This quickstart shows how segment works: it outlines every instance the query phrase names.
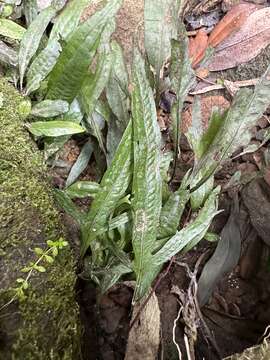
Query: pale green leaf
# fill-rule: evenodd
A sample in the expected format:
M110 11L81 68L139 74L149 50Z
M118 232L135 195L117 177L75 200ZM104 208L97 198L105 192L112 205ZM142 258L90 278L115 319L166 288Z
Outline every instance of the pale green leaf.
M65 191L68 195L70 198L74 198L95 197L96 195L100 190L100 186L98 183L90 181L79 181L69 186Z
M55 189L54 192L56 199L60 206L64 209L67 214L74 218L78 224L82 226L85 220L86 216L86 214L80 211L70 198L65 192Z
M68 112L69 108L69 104L65 101L61 100L45 100L40 102L33 107L31 111L31 115L33 116L42 117L48 118L57 116Z
M80 125L73 122L64 121L58 120L54 120L56 121L40 121L33 123L28 126L29 131L33 134L37 136L44 136L55 137L65 135L70 135L84 132L85 130Z
M69 39L62 52L49 78L47 99L56 99L60 98L69 102L72 102L79 92L87 74L89 66L94 58L103 31L109 19L111 19L117 12L122 2L121 0L112 0L101 10L97 12L84 23L78 27Z
M4 63L12 66L15 67L18 65L18 55L16 51L4 43L5 42L0 41L0 62L2 62Z
M92 142L88 141L84 144L79 156L74 164L71 169L68 177L66 181L66 187L70 186L73 182L75 182L80 175L86 168L88 164L91 157L93 150Z
M207 199L203 208L199 213L196 219L178 232L174 236L168 240L164 246L155 254L153 258L153 262L157 265L161 265L171 259L172 257L185 248L188 244L196 239L197 244L205 235L213 219L218 213L217 209L217 205L218 195L220 191L219 187L213 190L208 199Z
M25 72L32 58L35 54L38 49L41 39L49 23L55 15L57 11L52 7L48 7L42 11L33 21L29 26L29 27L23 36L20 44L19 55L19 64L20 84L22 90L23 81Z
M132 143L131 138L132 124L130 123L127 128L120 143L112 163L103 176L100 186L100 190L96 196L90 208L87 218L87 223L84 227L82 233L83 239L82 237L81 255L84 256L88 248L96 238L96 235L100 228L104 227L107 223L109 218L117 203L124 195L130 183L131 179Z
M26 29L12 20L0 18L0 35L16 40L21 40L24 33L25 33Z
M104 293L117 283L120 278L124 275L132 272L131 268L126 265L121 263L122 264L119 264L109 268L107 272L104 275L100 285L101 289L101 292Z
M38 9L37 0L24 0L23 3L23 9L26 21L27 26L29 27L30 23L35 19L38 14Z
M27 73L27 81L25 93L28 95L39 88L41 83L49 74L55 65L58 58L60 54L61 48L60 44L56 41L50 41L45 48L38 55L31 64Z
M144 61L137 50L134 60L133 77L132 81L134 88L132 92L132 112L134 155L134 171L132 188L133 198L132 202L133 216L133 221L132 244L134 255L134 269L136 276L136 284L134 294L134 299L138 301L149 289L156 273L151 260L153 248L156 240L157 226L159 219L161 207L161 180L159 168L161 139L159 128L157 122L156 108L152 91L147 79L144 66Z

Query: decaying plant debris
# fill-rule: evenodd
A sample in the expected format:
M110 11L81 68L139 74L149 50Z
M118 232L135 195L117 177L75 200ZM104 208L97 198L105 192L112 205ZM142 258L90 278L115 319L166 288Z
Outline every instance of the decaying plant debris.
M78 257L78 300L82 304L81 313L85 328L84 340L90 333L93 338L93 354L86 340L82 347L82 356L86 359L101 357L119 359L160 358L216 359L242 350L261 338L268 321L257 311L253 318L249 313L260 301L262 310L267 307L268 289L261 290L263 276L267 276L268 246L268 220L264 210L269 208L269 156L267 147L269 141L270 67L267 63L263 74L244 83L228 81L215 72L249 61L269 45L267 6L247 3L232 5L224 18L225 1L190 2L169 0L145 0L142 19L135 27L132 42L128 39L128 51L122 41L125 37L117 35L124 10L131 3L120 0L112 0L102 3L89 0L53 0L48 2L24 0L13 4L0 1L0 57L2 73L27 100L27 120L25 128L37 143L58 188L53 191L60 210L66 212L71 244ZM42 246L29 250L30 263L25 265L21 272L44 271L43 262L56 262L58 253L65 241L46 239L49 251ZM222 108L211 106L211 111L205 111L207 100L195 95L224 88L223 96L213 96L211 101L222 99ZM24 299L31 284L29 275L16 279L22 288ZM23 298L16 295L4 304L5 308ZM262 200L263 211L254 204L255 196ZM249 298L258 286L260 295ZM221 342L224 325L228 333ZM235 345L230 347L232 336L236 338ZM30 253L40 257L34 262ZM247 324L252 329L245 335ZM0 107L5 106L3 94ZM246 52L251 44L254 51ZM237 296L237 289L245 291ZM93 323L86 316L91 313ZM260 18L261 30L256 24ZM257 255L252 263L252 253Z

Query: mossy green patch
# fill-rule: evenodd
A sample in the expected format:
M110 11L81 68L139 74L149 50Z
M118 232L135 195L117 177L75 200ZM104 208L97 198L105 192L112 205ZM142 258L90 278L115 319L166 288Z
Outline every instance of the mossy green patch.
M0 307L7 301L11 294L11 288L15 286L16 279L23 276L19 270L37 258L33 251L34 247L46 247L46 240L57 240L63 233L48 182L46 178L46 169L41 155L24 127L23 118L29 111L24 111L26 102L13 87L1 79L0 84L0 251L0 270L2 278L0 292ZM11 359L71 359L78 358L79 354L78 350L80 333L78 323L78 308L74 296L75 276L73 255L71 250L64 249L52 265L46 265L47 271L43 273L38 273L30 279L31 286L26 300L19 304L13 304L5 309L0 314L1 319L0 332L0 358Z

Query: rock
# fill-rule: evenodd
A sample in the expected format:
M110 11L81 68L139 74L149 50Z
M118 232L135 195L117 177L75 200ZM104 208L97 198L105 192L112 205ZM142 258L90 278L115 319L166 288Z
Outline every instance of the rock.
M256 179L251 182L243 189L241 193L244 204L248 210L250 217L251 222L258 234L264 242L268 245L270 245L270 208L270 188L267 184L263 179Z
M0 308L10 300L14 294L13 290L16 285L16 279L27 277L20 270L32 261L36 261L38 257L34 252L35 246L45 249L47 240L57 240L64 235L58 212L55 205L46 176L46 169L43 164L43 159L24 127L23 119L19 112L20 104L24 101L14 88L1 79L0 84L0 93L3 100L3 105L0 110L0 251L1 290L0 295ZM34 272L29 281L29 289L25 292L26 298L22 301L16 301L1 310L0 335L0 359L6 359L76 359L79 354L78 346L80 342L80 327L78 321L78 307L74 297L74 287L76 279L74 271L74 263L72 251L68 248L62 249L52 265L42 263L46 269L45 273Z

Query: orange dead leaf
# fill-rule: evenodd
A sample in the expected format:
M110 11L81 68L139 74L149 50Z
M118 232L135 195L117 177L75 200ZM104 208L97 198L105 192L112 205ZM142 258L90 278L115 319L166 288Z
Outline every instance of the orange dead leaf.
M247 3L243 3L235 6L229 11L215 27L211 33L208 40L208 45L214 47L215 47L219 44L230 35L239 29L244 23L251 13L259 8L255 4Z
M197 33L196 37L194 38L190 38L189 43L189 55L191 59L193 69L202 60L205 54L205 52L207 48L208 40L208 36L205 30L204 29L200 29Z

